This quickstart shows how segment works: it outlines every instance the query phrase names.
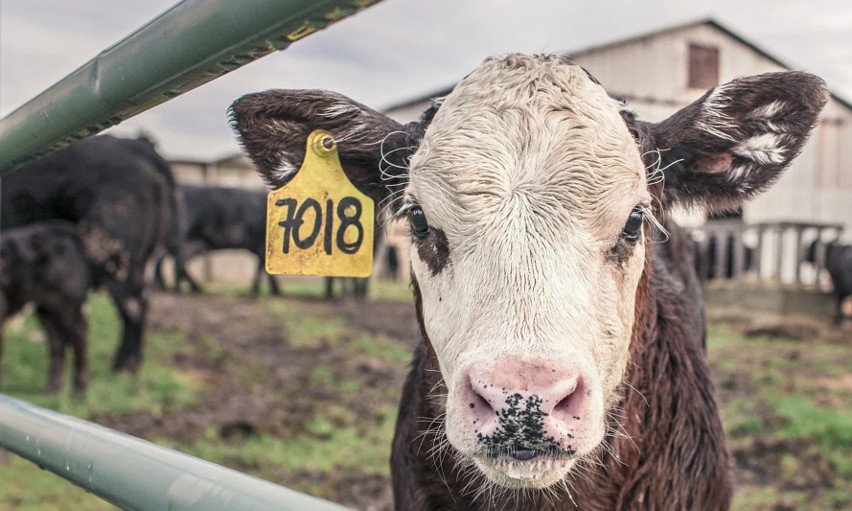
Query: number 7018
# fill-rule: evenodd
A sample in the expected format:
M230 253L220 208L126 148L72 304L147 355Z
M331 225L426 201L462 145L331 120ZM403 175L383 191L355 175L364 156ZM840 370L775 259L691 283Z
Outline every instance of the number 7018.
M321 232L324 253L331 255L334 246L343 253L354 254L360 249L364 236L364 228L361 222L362 204L356 197L347 196L338 201L336 208L332 199L326 200L324 211L319 201L312 198L305 199L299 204L298 200L293 198L277 199L275 206L287 207L285 219L277 223L284 229L282 247L284 255L291 252L291 239L296 248L303 250L313 247L317 241ZM309 211L313 213L313 225L309 225L307 229L303 229L306 220L305 216ZM347 241L347 228L355 228L356 238L352 241Z

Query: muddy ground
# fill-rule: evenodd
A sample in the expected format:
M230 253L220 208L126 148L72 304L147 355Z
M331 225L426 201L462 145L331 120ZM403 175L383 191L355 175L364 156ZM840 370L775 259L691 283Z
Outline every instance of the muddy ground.
M358 421L341 418L341 425L368 428L374 423L377 405L394 405L405 375L405 365L350 357L330 339L307 345L295 345L286 338L285 318L270 311L261 301L247 297L215 295L176 295L161 293L152 295L149 328L158 332L186 331L195 349L176 357L173 363L198 375L207 388L194 406L158 413L97 417L95 421L134 435L149 438L166 438L189 442L214 429L222 436L267 434L285 438L296 433L319 410L332 404L352 410ZM801 441L768 438L731 452L736 463L735 479L739 485L769 485L776 488L824 487L832 484L825 460ZM348 325L344 335L352 338L360 333L382 334L411 349L418 334L413 308L409 303L342 301L333 302L289 298L281 301L314 313L343 317ZM322 486L333 489L325 497L361 509L390 509L391 498L388 481L380 475L354 475L337 471L330 474L305 472L276 474L277 483L301 487L323 477ZM311 370L322 363L338 369L340 377L358 377L369 382L360 393L344 402L336 392L307 385ZM724 323L741 332L763 328L787 336L810 338L834 334L817 326L786 326L776 323L758 324L734 315L710 317L713 321ZM722 400L747 397L752 390L745 374L715 372L717 392ZM778 459L782 452L801 452L800 468L792 477L781 472ZM772 414L767 410L756 410L760 414ZM761 417L770 423L773 417Z
M284 438L293 435L318 412L331 405L350 409L358 419L358 426L369 428L379 405L396 405L405 374L405 364L391 366L384 362L352 358L345 350L332 349L363 333L385 335L412 349L417 336L417 324L411 304L390 302L380 303L353 300L283 299L282 306L296 302L312 314L342 317L349 326L342 339L324 339L307 346L295 346L287 339L284 318L269 311L258 299L238 296L157 293L152 295L149 328L153 331L186 333L195 347L192 354L179 356L173 361L176 366L193 371L205 382L205 390L196 405L160 414L145 413L98 417L94 421L132 435L147 438L167 438L188 443L214 428L222 436L267 434ZM276 482L288 486L303 486L323 477L322 486L333 489L326 498L360 509L391 509L389 482L384 477L352 475L338 472L330 482L327 475L307 472L294 475L281 473ZM341 394L308 385L313 370L320 365L335 367L338 379L357 378L367 383L357 397L341 403ZM239 459L228 465L245 471L253 468L239 466ZM342 427L353 427L344 417Z

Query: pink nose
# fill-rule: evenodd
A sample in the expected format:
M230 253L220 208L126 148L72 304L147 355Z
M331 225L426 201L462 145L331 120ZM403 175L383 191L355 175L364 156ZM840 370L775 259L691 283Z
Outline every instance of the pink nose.
M521 460L530 459L544 452L553 453L573 454L576 449L576 437L582 434L583 417L586 399L583 377L578 370L567 371L546 363L522 363L516 360L509 360L491 369L482 371L474 369L469 372L466 385L463 392L466 426L471 427L479 445L493 455L505 454Z

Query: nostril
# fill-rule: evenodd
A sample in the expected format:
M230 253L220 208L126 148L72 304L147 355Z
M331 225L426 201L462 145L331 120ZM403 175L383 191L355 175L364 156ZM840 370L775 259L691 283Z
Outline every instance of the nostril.
M560 400L554 408L554 409L558 410L562 410L567 409L570 405L571 400L573 393L566 396L561 400Z
M480 415L494 412L493 408L489 402L471 386L468 407L473 410L475 414Z
M557 415L571 417L579 419L578 415L582 406L584 387L580 379L576 379L567 387L562 392L563 397L556 405L553 409L553 413Z
M472 419L472 425L480 431L489 424L493 422L496 413L494 408L488 398L488 386L482 382L475 383L472 378L468 378L466 389L464 393L465 400L463 405L466 409L468 417Z

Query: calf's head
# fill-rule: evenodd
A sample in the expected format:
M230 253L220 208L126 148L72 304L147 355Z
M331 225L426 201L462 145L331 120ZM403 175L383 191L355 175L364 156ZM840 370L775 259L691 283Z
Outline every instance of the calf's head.
M344 169L368 194L389 199L394 214L410 219L414 286L421 309L423 334L448 390L440 405L445 411L446 436L463 460L472 461L492 482L514 488L543 488L560 480L579 459L597 449L608 431L607 413L616 403L638 327L654 212L676 202L718 209L732 208L772 183L800 150L827 96L821 80L803 73L789 72L740 79L715 89L660 124L641 123L580 67L558 57L513 55L487 60L417 122L404 126L337 94L318 91L269 91L245 96L232 105L231 117L243 145L271 187L284 185L300 165L308 132L326 128L336 137Z

